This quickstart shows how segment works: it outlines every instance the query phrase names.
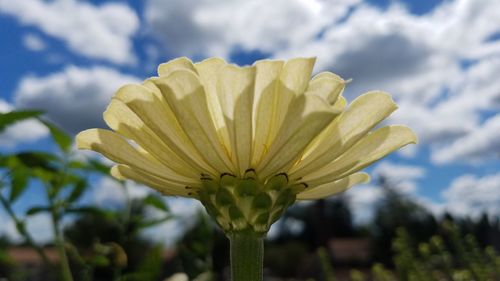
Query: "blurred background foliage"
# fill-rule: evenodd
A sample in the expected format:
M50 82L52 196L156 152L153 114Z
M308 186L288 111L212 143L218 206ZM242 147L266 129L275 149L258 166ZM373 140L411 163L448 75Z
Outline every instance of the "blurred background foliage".
M228 241L203 212L196 214L191 228L187 229L173 247L167 248L148 239L143 233L149 228L175 218L165 201L159 195L151 194L141 200L125 197L125 203L118 208L110 209L82 203L82 199L91 186L91 178L97 176L109 177L109 167L96 160L80 159L72 154L72 138L42 117L40 111L16 111L0 114L0 132L18 121L33 118L37 119L47 127L57 148L57 152L37 151L33 150L0 154L0 205L15 224L20 240L15 242L0 236L0 280L24 281L31 280L72 280L79 281L130 280L145 281L166 280L176 272L185 272L191 280L228 280ZM399 193L392 183L380 178L377 183L384 192L384 196L377 206L373 219L360 225L355 223L349 206L342 196L306 204L295 204L276 226L275 235L266 241L265 268L266 280L378 280L382 281L397 280L500 280L500 219L484 215L477 219L465 217L453 217L450 213L438 218L409 197ZM26 221L29 217L43 213L49 214L54 241L44 245L36 244L33 234L27 230ZM14 205L26 195L26 190L32 183L45 190L46 204L31 206L23 213L16 211ZM292 228L291 224L299 224L300 228ZM151 208L155 210L155 216L150 215Z

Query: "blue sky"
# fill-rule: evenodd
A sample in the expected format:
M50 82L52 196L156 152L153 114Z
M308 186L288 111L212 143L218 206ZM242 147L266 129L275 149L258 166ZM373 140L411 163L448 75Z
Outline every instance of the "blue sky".
M0 112L19 108L39 108L47 111L47 117L71 133L93 127L104 127L101 114L114 91L121 85L138 81L154 75L157 64L178 56L187 56L197 61L210 56L219 56L238 64L251 64L255 59L317 56L316 72L328 70L353 79L344 93L349 101L365 91L377 89L391 93L401 108L386 122L407 124L417 132L421 143L390 156L367 170L375 176L382 174L394 180L403 191L439 214L446 210L459 214L476 215L483 210L496 215L500 210L500 78L500 3L495 0L416 1L363 0L323 1L319 0L235 1L182 0L80 1L0 0ZM8 151L32 148L51 149L46 130L34 121L21 123L0 136L0 150ZM362 217L370 214L370 209L380 196L380 190L369 184L347 192L352 204ZM100 188L86 199L101 202L110 201L117 189L104 190ZM34 199L25 199L21 205L30 205ZM192 208L189 203L173 203Z

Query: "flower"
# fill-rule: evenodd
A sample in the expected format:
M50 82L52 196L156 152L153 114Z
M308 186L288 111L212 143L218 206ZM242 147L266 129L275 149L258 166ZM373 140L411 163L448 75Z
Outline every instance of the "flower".
M228 232L250 229L259 232L266 232L271 224L280 217L284 210L295 201L324 198L343 191L356 184L367 182L370 176L360 170L390 153L410 143L416 143L416 136L409 128L400 125L388 126L371 130L397 108L388 94L376 91L361 95L348 106L341 94L347 82L331 72L322 72L311 78L315 58L296 58L286 62L277 60L262 60L249 67L238 67L218 58L212 58L193 64L188 58L179 58L160 65L158 69L159 76L148 79L140 85L125 85L117 91L104 114L104 120L112 130L92 129L81 132L77 137L78 148L97 151L117 163L112 169L112 175L120 179L130 179L149 186L166 195L192 197L200 200L222 228Z

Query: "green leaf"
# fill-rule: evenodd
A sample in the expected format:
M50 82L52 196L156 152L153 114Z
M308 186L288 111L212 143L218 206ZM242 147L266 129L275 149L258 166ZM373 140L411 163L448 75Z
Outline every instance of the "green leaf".
M36 206L29 208L26 213L26 216L30 216L43 212L48 212L50 211L50 207L46 206Z
M28 185L29 179L30 176L28 171L26 169L19 167L19 168L11 170L10 175L11 185L11 189L9 198L9 202L12 203L25 191Z
M57 170L54 166L52 162L58 158L56 156L45 152L35 152L29 151L31 152L24 152L18 153L14 155L21 163L27 167L32 168L40 168L44 170L53 172L57 172Z
M70 208L66 209L67 214L68 213L87 214L91 214L101 216L107 216L107 215L106 211L101 209L97 207L85 206L86 207L82 207Z
M144 219L142 220L138 223L138 227L139 229L148 228L154 226L155 226L173 218L173 216L169 215L168 215L164 217L163 218L147 220Z
M97 255L92 257L91 257L88 262L97 267L108 267L110 264L110 259L103 255Z
M68 203L72 203L78 200L81 196L85 190L88 185L87 186L87 181L86 181L82 179L75 184L73 185L73 189L67 199Z
M62 151L67 152L70 150L72 142L72 138L67 134L63 131L53 124L39 118L39 121L43 123L49 130L53 139Z
M0 113L0 132L4 131L7 127L17 122L27 119L37 117L43 113L42 111L32 110L20 110L18 111L13 111L6 113Z
M91 159L89 160L84 162L80 161L73 161L69 162L68 167L75 169L92 172L94 172L105 175L105 176L109 176L109 174L111 167L102 163L97 160Z
M89 159L89 165L92 171L94 171L105 175L109 175L110 173L111 167L100 162L96 160L91 159L90 161Z
M142 200L145 205L148 205L160 210L167 212L169 211L169 209L167 205L161 197L157 195L151 194Z

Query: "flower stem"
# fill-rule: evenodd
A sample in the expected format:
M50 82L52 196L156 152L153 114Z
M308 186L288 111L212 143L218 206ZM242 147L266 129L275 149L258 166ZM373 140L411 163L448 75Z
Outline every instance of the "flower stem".
M231 276L231 281L263 281L263 263L264 241L263 235L251 232L236 232L236 233L227 234L230 241Z

